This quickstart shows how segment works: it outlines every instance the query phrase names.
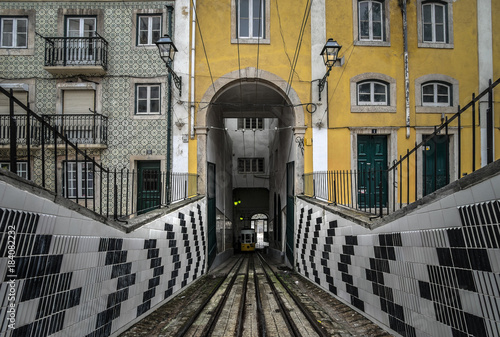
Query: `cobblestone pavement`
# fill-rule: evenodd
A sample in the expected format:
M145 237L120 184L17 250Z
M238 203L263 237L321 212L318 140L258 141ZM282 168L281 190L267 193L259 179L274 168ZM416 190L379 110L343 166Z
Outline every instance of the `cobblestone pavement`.
M269 261L272 265L274 270L281 279L309 310L331 336L340 337L350 336L365 337L386 337L393 336L354 310L311 282L294 272L286 268L275 261ZM217 268L195 282L171 300L121 334L120 337L158 337L177 336L178 332L205 300L209 298L211 293L229 271L231 264L236 259L229 259L227 263ZM281 330L279 336L286 336Z

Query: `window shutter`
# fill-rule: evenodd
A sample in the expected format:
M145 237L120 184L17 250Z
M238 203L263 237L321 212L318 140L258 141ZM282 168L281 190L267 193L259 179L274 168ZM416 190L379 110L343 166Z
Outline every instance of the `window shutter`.
M6 95L0 94L0 114L4 115L10 113L9 109L10 99ZM24 104L27 105L28 101L28 93L25 91L13 91L14 97L16 98ZM17 114L26 114L25 110L15 103L14 104L14 113Z
M92 113L89 110L95 111L95 106L94 102L95 90L63 90L63 114L88 114Z

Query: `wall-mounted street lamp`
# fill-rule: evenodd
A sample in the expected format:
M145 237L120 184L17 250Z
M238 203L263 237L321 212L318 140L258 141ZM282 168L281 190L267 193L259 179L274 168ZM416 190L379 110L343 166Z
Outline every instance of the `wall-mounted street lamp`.
M182 78L175 73L171 67L171 63L173 62L175 54L178 51L169 35L165 35L155 42L159 50L160 56L165 63L169 72L172 75L175 85L179 90L181 96L182 90Z
M342 46L341 46L335 41L331 38L329 38L322 50L320 54L323 58L324 63L328 68L327 72L319 82L319 101L321 101L321 92L323 91L327 78L328 77L332 67L333 67L338 59L338 54Z

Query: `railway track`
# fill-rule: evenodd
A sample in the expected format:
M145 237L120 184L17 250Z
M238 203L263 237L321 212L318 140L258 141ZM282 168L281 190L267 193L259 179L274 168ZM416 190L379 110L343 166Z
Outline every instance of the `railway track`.
M195 287L192 293L182 293L173 300L165 305L121 335L120 337L142 336L173 337L188 336L192 337L215 336L255 337L274 336L292 336L296 337L317 336L365 336L366 330L361 334L352 333L351 327L345 326L340 318L332 318L318 305L312 305L310 300L304 294L290 286L298 282L285 278L261 257L257 252L253 254L245 254L231 260L225 267L225 271L208 278ZM361 326L374 326L369 336L390 336L365 318L368 323ZM175 300L181 301L176 305Z

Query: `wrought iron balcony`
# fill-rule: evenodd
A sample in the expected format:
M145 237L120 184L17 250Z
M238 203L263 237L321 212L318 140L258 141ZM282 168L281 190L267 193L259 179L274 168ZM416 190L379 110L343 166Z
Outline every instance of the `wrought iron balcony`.
M46 122L55 127L60 134L66 136L72 143L82 145L99 145L106 146L108 140L107 136L108 132L108 118L99 114L82 114L78 115L44 115L43 118ZM26 115L15 115L15 126L17 145L26 145L28 136L33 146L40 145L42 134L45 134L45 144L50 144L55 141L49 137L47 131L42 132L42 126L40 122L34 118L30 119L29 124ZM11 129L10 116L6 115L0 115L0 145L10 145ZM59 139L57 143L62 143L63 139Z
M82 114L60 115L44 115L43 117L50 125L54 126L59 133L67 137L69 141L75 144L88 145L92 144L97 145L107 145L108 123L108 117L95 113L93 114Z
M28 121L28 117L25 115L15 115L15 132L17 145L27 145L27 138L30 137L30 140L34 143L39 142L41 135L41 124L36 120L32 118ZM11 135L12 129L11 131L10 116L8 115L0 115L0 145L10 145ZM29 134L28 129L32 129ZM27 126L30 121L31 125Z
M78 73L96 73L103 74L107 71L108 53L108 42L100 36L94 37L84 37L80 38L72 37L44 37L45 41L45 69L53 74Z

